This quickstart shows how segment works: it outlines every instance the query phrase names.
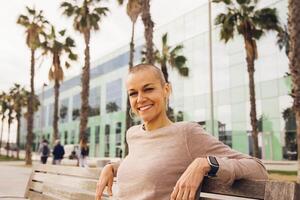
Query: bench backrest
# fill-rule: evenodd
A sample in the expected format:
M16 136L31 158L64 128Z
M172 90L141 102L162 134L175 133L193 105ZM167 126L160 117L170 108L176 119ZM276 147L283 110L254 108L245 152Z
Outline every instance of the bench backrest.
M286 182L270 180L266 181L261 181L239 180L235 181L233 185L229 187L223 185L216 180L206 178L202 184L201 193L201 199L233 199L241 198L248 199L271 200L300 200L300 188L299 184L292 182ZM230 198L227 197L230 196Z
M50 200L54 199L65 200L94 200L97 182L99 178L101 170L100 168L83 168L67 166L51 165L35 165L27 186L25 197L34 200L45 199ZM269 200L300 200L300 185L292 182L271 181L273 180L265 181L259 181L241 180L235 181L231 187L226 187L216 180L205 178L201 188L200 199L237 199L237 198ZM104 200L109 198L105 193L104 195ZM115 183L113 190L116 190L117 185Z
M100 175L101 169L99 168L83 168L67 166L51 165L35 165L33 169L31 176L27 185L25 196L27 198L35 200L43 199L76 200L94 200L95 198L96 185ZM104 195L104 199L106 199L108 195Z

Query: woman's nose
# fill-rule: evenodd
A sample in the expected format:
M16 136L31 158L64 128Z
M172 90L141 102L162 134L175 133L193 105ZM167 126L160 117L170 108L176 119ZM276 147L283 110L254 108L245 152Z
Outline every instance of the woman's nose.
M143 94L139 93L137 99L137 101L138 103L143 101L145 99Z

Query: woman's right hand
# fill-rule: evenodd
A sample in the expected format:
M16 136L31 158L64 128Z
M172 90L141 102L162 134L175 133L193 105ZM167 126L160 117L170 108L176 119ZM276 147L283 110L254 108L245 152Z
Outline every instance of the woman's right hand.
M105 187L109 188L107 190L109 196L112 196L112 188L114 175L114 171L113 166L112 164L108 164L102 169L100 177L97 184L96 193L96 200L101 200L102 195L105 188Z

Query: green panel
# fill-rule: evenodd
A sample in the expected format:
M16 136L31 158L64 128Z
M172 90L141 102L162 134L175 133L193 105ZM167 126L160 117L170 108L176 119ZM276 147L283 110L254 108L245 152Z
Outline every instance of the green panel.
M280 140L280 132L274 132L272 136L274 137L272 137L273 153L273 160L282 160L283 158L282 150Z
M264 118L263 123L263 132L269 132L280 131L280 118L271 118L273 119Z
M262 110L262 114L268 118L276 118L281 115L279 111L279 99L277 98L272 98L270 99L265 99L261 100Z
M240 152L247 154L249 153L249 148L248 137L245 131L233 131L232 136L232 148Z
M249 147L248 138L247 134L245 130L246 130L246 122L241 122L239 123L233 123L232 126L232 148L240 152L248 154L249 152Z
M290 94L291 92L291 87L292 83L290 78L288 77L285 77L278 79L279 95L283 95Z

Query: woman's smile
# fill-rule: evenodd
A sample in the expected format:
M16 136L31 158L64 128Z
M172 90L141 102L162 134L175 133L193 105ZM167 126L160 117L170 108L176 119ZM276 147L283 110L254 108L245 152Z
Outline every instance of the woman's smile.
M148 110L153 107L153 104L149 104L147 105L139 106L138 109L140 111L144 111Z

